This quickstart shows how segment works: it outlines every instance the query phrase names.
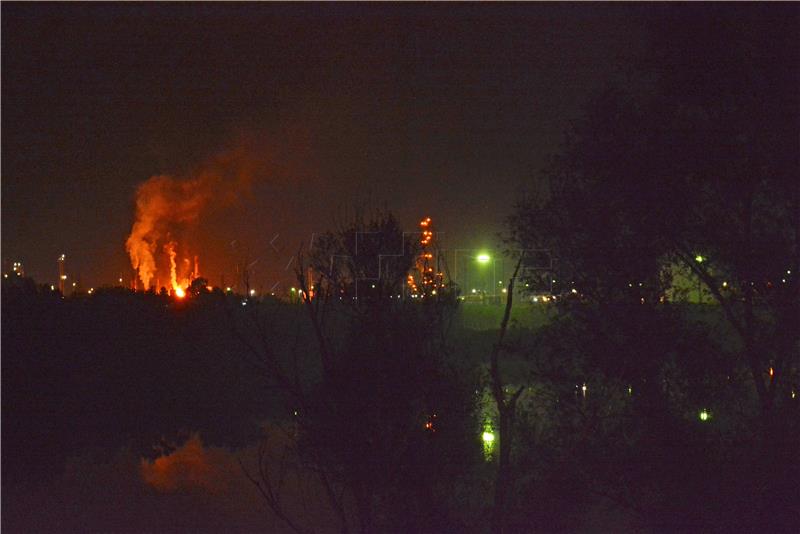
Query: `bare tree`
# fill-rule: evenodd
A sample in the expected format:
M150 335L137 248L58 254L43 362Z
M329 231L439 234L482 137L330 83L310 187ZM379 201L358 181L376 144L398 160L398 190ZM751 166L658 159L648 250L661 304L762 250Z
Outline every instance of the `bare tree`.
M514 287L523 259L521 254L507 287L506 301L497 341L493 346L490 358L490 383L493 398L497 407L499 421L498 422L499 454L495 479L492 525L492 531L497 533L504 532L506 528L506 513L508 494L513 483L511 468L511 453L517 404L525 386L521 385L510 395L506 393L506 387L501 375L500 364L500 356L505 348L504 344L513 303Z

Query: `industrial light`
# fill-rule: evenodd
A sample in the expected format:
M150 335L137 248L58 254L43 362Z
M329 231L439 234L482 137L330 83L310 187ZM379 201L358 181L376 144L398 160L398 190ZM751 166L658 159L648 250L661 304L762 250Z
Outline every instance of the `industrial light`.
M491 257L488 254L482 253L483 254L479 254L476 258L479 263L489 263L487 262L491 261Z

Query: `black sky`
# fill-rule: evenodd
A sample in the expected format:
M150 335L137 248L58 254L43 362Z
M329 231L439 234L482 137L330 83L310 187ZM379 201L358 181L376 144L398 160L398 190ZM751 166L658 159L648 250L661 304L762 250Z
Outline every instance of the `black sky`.
M270 285L302 239L329 227L334 214L361 198L385 203L410 227L423 215L432 215L450 248L491 247L515 196L557 146L563 132L591 91L617 80L645 50L646 36L639 6L624 4L291 4L14 4L2 3L2 257L4 262L23 260L28 273L41 281L56 280L56 256L67 252L69 271L87 286L112 282L131 271L123 244L133 221L135 187L153 174L184 174L221 152L241 144L270 155L251 193L235 209L213 215L200 226L199 253L214 284L224 272L232 276L231 239L248 244L251 256L260 258L259 284ZM268 244L277 233L280 254Z

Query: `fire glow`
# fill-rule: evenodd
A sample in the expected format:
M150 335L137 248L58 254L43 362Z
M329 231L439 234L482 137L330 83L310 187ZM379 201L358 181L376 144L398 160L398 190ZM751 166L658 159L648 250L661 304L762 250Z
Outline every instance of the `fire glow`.
M167 175L155 175L139 186L136 193L136 217L126 243L126 248L137 277L134 282L134 289L158 290L162 280L167 279L166 291L179 298L183 298L191 282L200 277L198 256L191 254L190 244L186 238L187 231L198 223L203 213L212 208L230 206L251 182L252 169L243 151L234 151L215 158L193 175L182 179Z

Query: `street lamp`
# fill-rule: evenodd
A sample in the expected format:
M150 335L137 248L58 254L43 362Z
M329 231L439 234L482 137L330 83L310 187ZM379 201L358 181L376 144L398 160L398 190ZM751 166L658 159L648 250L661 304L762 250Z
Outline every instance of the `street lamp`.
M475 258L478 263L484 265L491 261L493 266L492 276L492 280L493 281L496 280L496 262L493 257L487 253L483 252L478 254ZM492 283L492 295L493 301L496 296L496 287L493 282Z
M469 252L468 260L473 261L482 266L492 262L493 266L493 280L497 280L496 276L496 260L490 252L473 249L454 249L454 261L453 265L454 269L452 278L455 283L462 287L469 287L474 285L471 279L471 275L474 271L474 265L472 268L469 264L461 265L466 268L466 273L465 280L459 280L458 276L459 262L459 252ZM496 296L496 287L492 281L489 285L493 286L493 296ZM484 279L484 283L487 281Z
M698 274L698 304L702 303L702 284L701 286L702 280L701 278ZM697 254L694 259L699 264L703 263L706 259L706 258L699 254Z

